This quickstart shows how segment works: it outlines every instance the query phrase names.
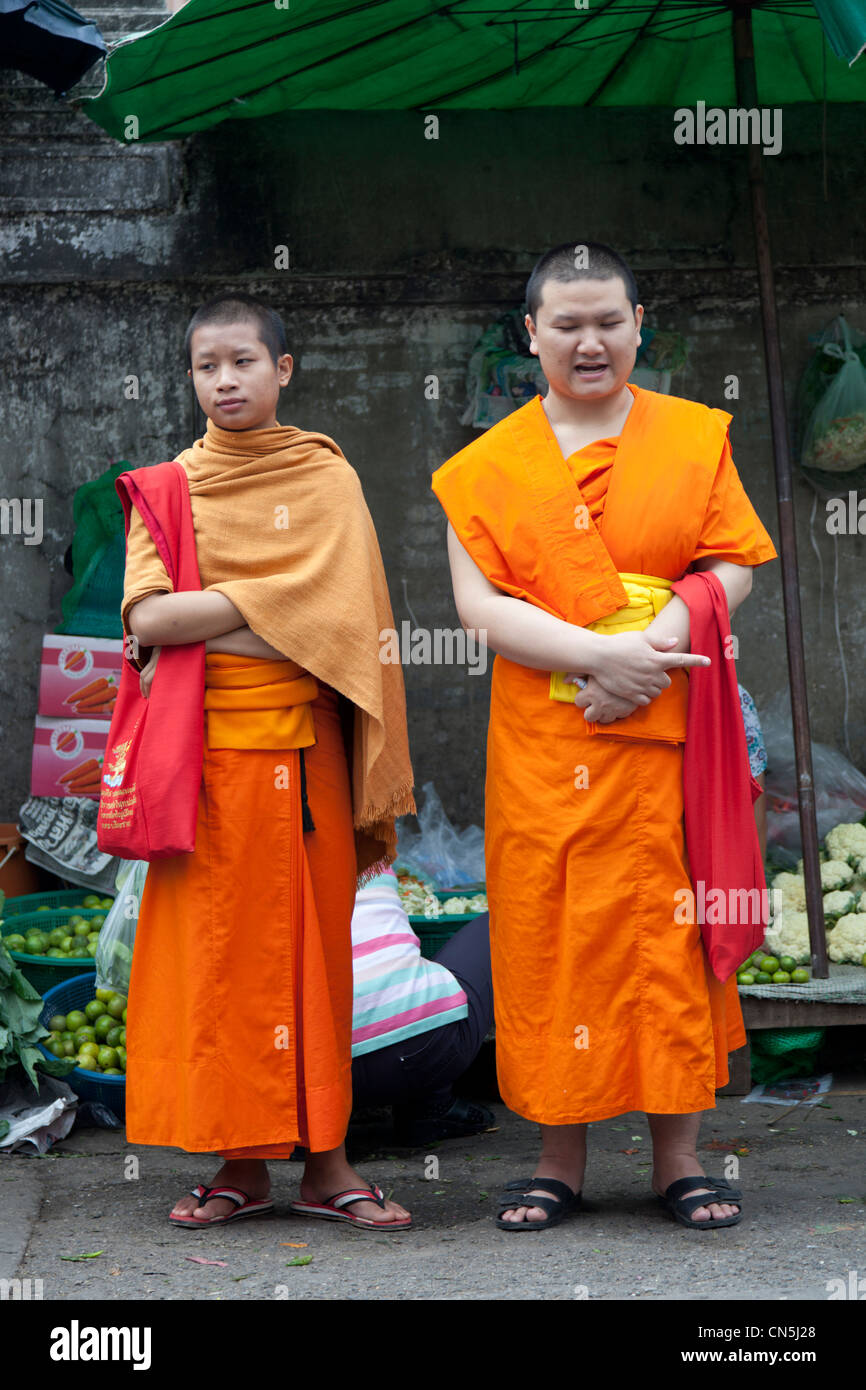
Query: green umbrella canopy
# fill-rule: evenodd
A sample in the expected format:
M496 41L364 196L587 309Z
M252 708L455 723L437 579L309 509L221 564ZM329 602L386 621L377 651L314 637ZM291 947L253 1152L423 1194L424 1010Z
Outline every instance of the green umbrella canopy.
M109 56L103 93L76 104L115 138L128 143L180 138L228 119L263 117L287 109L501 109L574 106L693 106L700 100L725 108L737 105L729 4L721 0L590 0L587 9L532 0L509 7L503 0L454 0L446 5L423 0L376 0L372 3L319 0L235 0L192 0L152 32L117 44ZM757 0L752 9L760 103L769 107L816 101L851 102L866 99L866 70L848 68L866 39L866 0ZM822 21L833 52L827 52Z

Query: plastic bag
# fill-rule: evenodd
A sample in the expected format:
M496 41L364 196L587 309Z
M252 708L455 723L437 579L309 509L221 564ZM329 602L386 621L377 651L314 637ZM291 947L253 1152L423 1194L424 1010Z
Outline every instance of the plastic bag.
M768 760L766 772L768 858L781 868L793 869L802 855L797 794L797 779L789 696L783 690L760 717ZM861 820L866 810L866 777L836 748L813 741L811 748L818 834L821 840L836 824Z
M398 859L409 868L429 874L440 888L483 884L485 876L484 833L480 827L473 825L458 833L449 821L432 781L423 785L425 801L417 816L421 834L409 830L405 818L398 826Z
M148 865L147 861L123 861L116 876L117 895L100 931L95 962L98 987L116 990L124 995L128 993L135 935Z
M807 422L802 446L801 461L804 468L837 474L846 474L866 465L866 368L852 343L852 337L844 317L840 316L824 334L820 351L823 356L835 360L835 370ZM827 372L827 362L816 362L816 368Z

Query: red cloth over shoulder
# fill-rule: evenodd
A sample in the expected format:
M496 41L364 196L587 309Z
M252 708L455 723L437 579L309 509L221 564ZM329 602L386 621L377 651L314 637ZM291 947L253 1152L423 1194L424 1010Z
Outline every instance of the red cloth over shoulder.
M203 761L205 642L162 646L148 699L140 694L140 676L124 643L120 688L110 726L101 777L101 790L97 821L97 842L100 849L123 858L148 861L194 851L198 797ZM187 476L176 460L120 474L114 482L123 505L127 537L132 505L136 506L153 537L175 592L201 589Z
M683 772L686 845L698 919L711 968L722 983L763 941L767 920L766 880L752 805L762 790L751 774L735 666L730 650L730 622L725 591L715 574L699 571L673 583L672 588L689 607L691 630L690 651L711 657L712 666L689 668L689 696Z

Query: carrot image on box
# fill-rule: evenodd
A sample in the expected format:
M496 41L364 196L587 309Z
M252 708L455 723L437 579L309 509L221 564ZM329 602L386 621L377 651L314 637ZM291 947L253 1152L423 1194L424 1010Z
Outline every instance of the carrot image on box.
M221 1155L220 1170L177 1199L167 1218L177 1226L199 1228L271 1212L267 1158L288 1158L297 1144L309 1152L294 1211L393 1233L412 1224L408 1212L349 1167L343 1144L351 1108L352 914L357 885L396 857L395 817L414 810L401 667L379 661L378 633L394 624L378 542L357 475L336 443L325 434L277 423L276 406L294 368L281 318L256 300L241 294L212 300L194 314L186 334L188 369L207 420L206 433L173 461L119 476L117 490L127 497L127 562L121 615L147 702L145 715L125 738L132 746L157 713L173 739L171 654L203 646L203 687L178 678L178 700L193 689L203 726L192 851L149 856L129 984L126 1124L129 1141ZM109 738L100 814L123 817L137 792L125 779L136 764L136 746L125 747L117 718ZM190 507L201 588L173 584L164 537L187 525ZM173 781L190 750L181 748L165 779L164 805L171 806ZM214 1012L232 1021L230 1030L213 1028Z

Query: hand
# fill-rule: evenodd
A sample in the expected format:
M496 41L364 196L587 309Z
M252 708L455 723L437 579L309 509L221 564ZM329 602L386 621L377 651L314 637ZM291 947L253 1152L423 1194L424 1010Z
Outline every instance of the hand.
M149 698L150 691L158 660L161 650L161 646L155 646L152 650L150 658L140 673L140 690L142 695L145 699Z
M593 674L609 694L633 705L647 705L671 683L665 668L704 666L711 665L709 657L671 650L678 638L650 638L643 632L628 632L605 636Z
M591 676L587 678L585 687L576 692L575 704L584 710L585 720L603 724L612 723L633 713L638 705L621 699L604 688L595 677Z

